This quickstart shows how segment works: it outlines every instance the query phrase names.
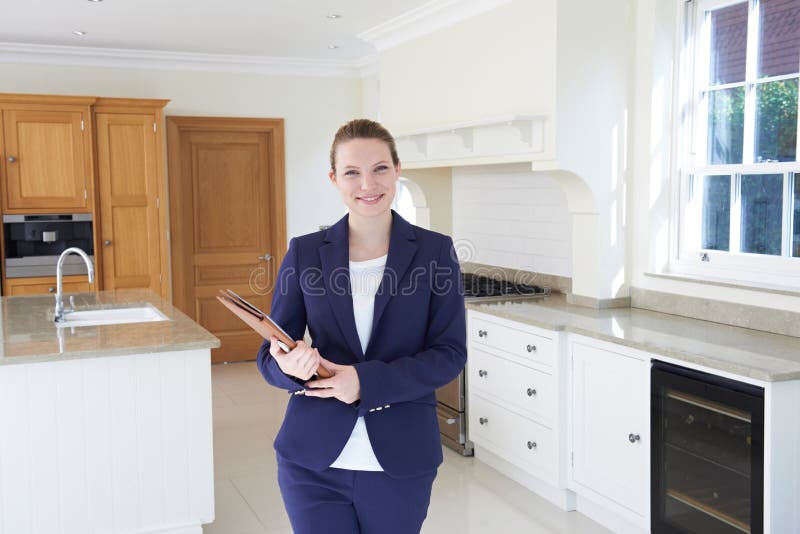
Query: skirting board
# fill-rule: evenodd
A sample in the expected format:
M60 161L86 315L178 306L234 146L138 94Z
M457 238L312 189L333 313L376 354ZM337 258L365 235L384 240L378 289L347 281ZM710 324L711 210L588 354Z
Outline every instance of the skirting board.
M575 510L575 495L572 491L565 489L558 489L522 471L516 466L501 458L495 454L476 444L474 448L476 460L480 461L523 486L556 506L560 509L566 511L570 511Z

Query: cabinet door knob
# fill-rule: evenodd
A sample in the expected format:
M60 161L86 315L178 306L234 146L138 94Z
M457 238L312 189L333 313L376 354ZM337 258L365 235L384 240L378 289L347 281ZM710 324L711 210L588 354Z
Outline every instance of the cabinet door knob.
M488 376L488 372L484 370L479 370L479 377L484 377Z
M635 443L638 441L640 441L640 435L631 433L632 434L629 434L628 438L631 443Z
M104 245L106 246L110 246L112 243L112 241L110 240L104 240Z
M9 156L8 158L8 162L13 163L17 161L17 158L13 156Z
M488 418L480 417L479 419L479 423L482 425L488 424Z
M532 450L537 448L537 443L534 441L528 441L527 444L528 449L531 450Z
M270 254L267 253L262 256L259 256L257 259L266 261L270 261L272 258L271 254Z
M54 293L56 289L55 287L49 287L48 290L49 293Z
M527 352L536 352L537 350L537 349L536 345L533 345L529 344L526 346Z
M537 390L532 388L528 388L527 390L527 394L529 397L538 395L537 394Z
M479 337L486 337L488 335L487 331L483 330L479 330L478 333Z

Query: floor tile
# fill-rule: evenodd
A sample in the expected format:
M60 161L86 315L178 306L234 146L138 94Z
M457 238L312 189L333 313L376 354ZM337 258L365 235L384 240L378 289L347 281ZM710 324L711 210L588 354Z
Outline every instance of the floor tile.
M204 534L290 534L291 530L282 502L276 480L277 467L272 443L282 421L288 399L286 392L273 387L265 382L254 362L212 366L216 521L203 529ZM434 485L431 504L422 534L493 534L503 532L533 534L605 534L610 532L579 513L563 511L474 458L465 458L448 449L444 449L445 458Z

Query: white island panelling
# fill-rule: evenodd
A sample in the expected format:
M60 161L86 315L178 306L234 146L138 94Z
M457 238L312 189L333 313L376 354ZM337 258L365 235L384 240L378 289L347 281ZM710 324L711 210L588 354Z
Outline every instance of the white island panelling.
M85 534L102 533L173 534L201 534L201 525L214 520L210 358L209 348L171 352L103 357L0 366L0 534Z

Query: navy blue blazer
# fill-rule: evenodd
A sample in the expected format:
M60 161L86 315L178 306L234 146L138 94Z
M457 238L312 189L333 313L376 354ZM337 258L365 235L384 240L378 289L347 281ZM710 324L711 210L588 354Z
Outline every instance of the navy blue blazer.
M350 405L333 398L315 398L292 394L274 446L280 456L318 472L325 469L338 457L349 437L358 416L363 416L375 455L386 473L400 479L434 471L443 461L436 408L435 390L456 378L466 363L466 325L463 284L452 237L412 225L393 210L387 263L375 300L372 330L365 354L362 350L355 323L349 275L349 246L348 213L328 229L292 238L277 277L269 315L295 340L302 339L307 325L314 345L323 357L335 363L355 366L360 382L360 400ZM303 382L282 372L269 352L270 344L266 339L259 350L256 363L268 383L292 392L303 389Z

